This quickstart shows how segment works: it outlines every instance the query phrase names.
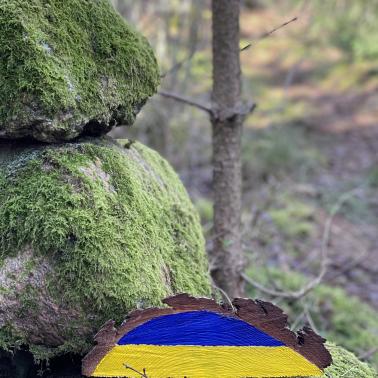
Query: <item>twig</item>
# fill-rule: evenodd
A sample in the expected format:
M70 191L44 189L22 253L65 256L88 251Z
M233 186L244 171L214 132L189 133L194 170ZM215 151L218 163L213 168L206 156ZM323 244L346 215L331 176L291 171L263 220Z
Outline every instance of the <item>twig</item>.
M314 321L312 317L309 309L307 305L305 304L304 310L305 316L310 326L315 332L319 334L320 333L316 326Z
M253 45L251 44L255 44L261 40L266 38L268 37L277 31L295 21L298 20L298 17L295 17L290 20L269 31L262 34L256 39L256 41L248 43L247 45L240 49L240 51L244 51L248 49Z
M236 312L236 309L233 304L232 301L226 292L221 288L216 285L212 279L211 282L212 280L211 284L213 287L215 289L221 292L221 293L228 303L232 309L233 312Z
M301 289L297 291L287 291L270 289L253 280L244 273L242 273L242 277L245 281L259 290L271 296L297 300L304 296L320 284L323 280L327 272L329 263L328 258L328 245L330 237L332 224L335 216L339 211L345 202L353 196L361 188L355 188L355 189L343 194L338 200L330 212L330 215L325 224L325 229L322 240L321 253L321 266L319 274L314 279L310 281Z
M298 327L302 320L306 315L305 310L303 310L296 318L292 324L291 325L291 329L296 330L297 326Z
M222 122L229 120L237 116L239 116L243 119L244 119L256 109L257 105L257 104L252 101L248 102L243 102L234 107L230 108L222 109L212 108L212 112L211 115L213 118Z
M378 352L378 347L375 347L373 348L368 351L364 353L360 354L358 358L362 360L366 360L368 359Z
M348 273L354 268L359 265L365 260L366 256L368 256L370 252L368 249L364 249L356 258L349 262L347 261L346 260L345 264L332 264L333 267L338 270L334 275L325 280L328 282L334 281L337 277L341 276Z
M236 116L246 117L254 111L257 105L253 102L239 104L236 108L224 109L216 109L209 105L205 105L191 98L174 93L162 90L157 93L164 97L173 99L177 101L200 109L206 112L214 119L222 121L225 121ZM297 16L270 31L260 35L257 40L240 49L241 52L252 46L252 43L257 43L258 41L267 37L289 24L297 20ZM184 63L192 58L196 51L193 50L186 59L179 62L165 73L161 74L161 78L163 78L168 74L176 71L181 68Z
M160 78L162 78L162 79L171 74L174 73L180 69L185 63L190 61L193 57L196 52L196 49L193 49L186 58L183 59L175 64L165 72L163 73L161 73Z
M124 366L125 368L133 371L138 374L143 378L148 378L147 373L146 375L146 370L144 367L143 372L143 373L130 366L126 364L124 364Z
M268 288L253 280L248 276L244 273L240 274L244 280L252 286L264 293L274 297L291 298L292 298L296 297L297 293L291 292L277 291L273 289Z
M254 111L257 105L253 102L241 103L235 107L226 109L218 109L209 105L205 105L191 98L174 93L161 90L157 93L164 97L169 98L200 109L206 112L214 119L222 121L225 121L237 116L244 118L248 115Z
M212 109L209 105L205 105L193 99L174 93L161 90L157 93L160 95L167 98L173 99L177 101L191 106L196 107L210 114L210 115L214 114Z

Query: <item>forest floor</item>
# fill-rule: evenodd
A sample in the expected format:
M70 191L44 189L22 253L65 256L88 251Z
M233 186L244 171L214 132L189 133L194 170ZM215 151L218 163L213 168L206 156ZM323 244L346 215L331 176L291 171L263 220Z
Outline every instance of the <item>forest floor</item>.
M332 225L327 247L329 254L330 264L325 281L339 284L349 292L365 300L378 310L378 235L377 231L378 215L378 117L375 113L378 106L371 106L371 113L367 109L367 104L378 104L378 85L374 91L367 90L362 99L361 95L318 93L316 98L308 97L309 104L317 110L313 115L303 118L297 117L290 126L284 125L281 131L273 130L273 136L276 140L269 138L271 151L266 154L268 159L273 158L268 154L279 154L273 166L279 173L271 180L261 185L257 193L250 195L250 201L266 203L267 190L273 197L267 207L260 212L260 216L267 215L268 222L263 221L261 226L276 229L272 232L282 243L275 243L269 248L263 238L262 246L257 246L261 241L257 234L255 248L265 253L271 249L271 253L278 261L286 260L285 264L293 268L303 268L303 262L320 261L320 244L334 207L340 207L332 220ZM294 81L287 97L294 100L299 88L303 91L305 82L297 86ZM290 132L293 138L279 141L283 132ZM256 181L247 178L252 192ZM291 231L285 222L297 224Z
M308 19L301 19L260 42L256 30L266 31L295 15L288 14L285 18L270 8L255 12L242 11L242 46L257 40L249 49L242 52L243 89L245 98L253 98L258 104L257 111L247 120L243 139L244 211L243 218L245 250L251 261L258 266L273 265L286 271L298 271L311 278L317 274L321 260L322 240L326 237L327 258L330 262L324 282L342 287L349 293L357 296L378 310L378 190L378 70L376 61L354 61L332 46L308 42ZM193 132L189 150L194 156L189 165L182 162L177 153L170 159L176 167L199 208L206 230L211 230L211 168L209 156L209 133L203 130L203 117L197 121L199 131ZM196 78L193 92L206 93L208 83ZM190 127L197 127L192 117ZM211 232L209 231L209 248L211 248Z
M249 294L281 303L297 327L307 323L361 356L368 356L368 360L377 366L378 362L377 339L368 345L363 335L354 345L349 340L357 337L345 329L350 321L357 320L358 312L345 315L345 320L339 321L337 312L351 312L344 304L351 298L356 297L372 309L367 311L375 319L366 326L367 318L359 318L358 323L367 330L376 339L378 330L377 314L378 306L378 118L378 61L354 61L332 46L309 43L307 32L308 23L299 20L277 34L260 41L242 53L243 83L244 96L255 100L258 106L253 115L247 120L243 140L243 169L244 181L243 220L245 252L250 262L249 277L271 290L288 292L299 290L321 272L323 262L327 262L327 269L320 286L330 295L332 288L341 288L344 294L339 302L335 297L327 301L322 295L315 299L319 291L294 303L247 285ZM208 247L211 247L211 166L205 163L207 155L188 173L184 168L182 175L189 190L195 198L208 234ZM242 21L243 46L257 34L256 30L266 30L292 17L289 13L285 18L270 9L264 9L256 13L243 12ZM297 274L302 278L296 282Z
M327 46L322 49L318 47L309 50L301 36L306 35L306 22L290 25L290 30L282 37L274 36L266 42L265 53L260 60L252 53L245 57L244 66L253 67L248 81L253 87L254 77L261 87L261 101L265 104L261 112L250 118L248 127L283 128L272 137L279 139L288 128L294 137L288 138L283 147L279 141L271 141L271 154L276 153L281 160L269 173L277 176L280 181L280 192L286 192L286 203L278 203L281 213L273 212L275 223L285 234L284 215L282 209L287 208L287 222L297 222L298 235L292 233L293 241L301 244L288 259L293 267L303 266L302 257L308 262L312 259L319 259L319 243L322 239L327 222L335 206L339 208L332 222L331 233L328 239L330 265L325 280L340 284L351 294L357 295L378 309L378 193L378 77L377 62L357 62L349 60L334 48ZM279 16L268 11L258 16L245 14L244 33L249 34L248 28L260 20L277 24ZM308 211L290 219L290 200L309 207ZM300 222L307 222L308 232L300 235ZM301 172L307 160L309 164L307 171ZM279 255L286 252L276 248ZM280 172L280 164L287 166Z

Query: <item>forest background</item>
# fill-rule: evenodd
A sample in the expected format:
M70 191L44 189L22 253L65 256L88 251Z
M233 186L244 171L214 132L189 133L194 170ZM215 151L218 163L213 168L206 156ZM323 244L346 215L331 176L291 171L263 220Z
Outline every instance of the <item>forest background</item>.
M378 45L376 41L378 30L378 2L373 0L278 0L244 0L241 14L241 48L252 45L241 53L243 97L257 102L257 110L246 120L243 138L243 250L249 263L245 277L248 296L271 299L287 310L295 330L307 323L323 335L378 367L378 137ZM211 23L210 0L112 0L120 13L149 39L157 55L162 75L161 91L187 96L205 104L210 103L211 81ZM133 129L115 129L114 137L137 139L158 150L172 163L183 181L200 213L209 252L212 248L212 203L211 126L206 112L157 94L142 111ZM294 18L298 19L264 38L263 34ZM307 292L303 290L309 282L315 282L321 276L321 282Z

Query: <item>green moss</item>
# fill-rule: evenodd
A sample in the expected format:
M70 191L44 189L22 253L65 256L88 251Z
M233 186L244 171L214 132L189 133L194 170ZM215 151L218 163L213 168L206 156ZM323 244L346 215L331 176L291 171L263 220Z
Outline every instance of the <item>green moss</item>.
M332 365L325 370L323 377L326 378L345 378L349 377L358 378L375 378L378 376L376 372L367 364L358 359L354 354L338 346L328 343L327 346L328 349L331 353L333 361Z
M359 355L375 348L378 344L378 320L377 311L367 304L360 301L357 297L351 296L341 288L321 284L299 301L280 301L279 306L282 307L292 320L299 319L303 319L304 310L309 313L317 329L323 336L341 346ZM270 268L263 268L255 266L248 271L248 274L256 280L268 286L273 282L279 287L285 290L295 291L302 287L307 281L303 275L292 272L285 272L272 267ZM263 293L250 289L249 294L253 297L264 297ZM378 354L371 357L371 362L374 367L378 367ZM296 321L296 327L303 326L300 322ZM269 297L265 298L269 300L273 299Z
M83 133L98 133L108 131L115 123L132 124L138 110L155 91L159 81L158 67L153 53L146 39L129 27L107 0L29 0L10 0L0 3L0 74L2 82L0 89L0 135L9 138L30 136L43 141L69 140Z
M367 364L358 359L354 354L348 351L341 347L335 345L331 343L326 343L326 347L330 351L333 360L332 365L325 369L322 378L377 378L377 373Z
M9 323L4 323L0 328L0 351L5 351L7 352L20 348L25 341L24 335L20 332L12 327Z
M64 311L74 309L74 316L57 332L64 342L52 348L46 341L44 346L52 353L61 350L82 352L83 344L90 342L94 331L105 321L111 318L120 322L131 309L161 304L160 299L177 292L187 292L196 295L210 295L204 244L199 218L182 184L168 163L155 152L135 142L128 150L105 139L97 141L90 140L58 146L0 149L0 260L18 258L26 246L32 250L32 259L37 267L46 266L39 273L45 282L39 290ZM0 344L26 343L35 348L29 337L34 330L17 330L0 334ZM27 303L32 313L35 292L25 290L18 296L22 310L27 311ZM34 265L28 261L25 268L29 269Z

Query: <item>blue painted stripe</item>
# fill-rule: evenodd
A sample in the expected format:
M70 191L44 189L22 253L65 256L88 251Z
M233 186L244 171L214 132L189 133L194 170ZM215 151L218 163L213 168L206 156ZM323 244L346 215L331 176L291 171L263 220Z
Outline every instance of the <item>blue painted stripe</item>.
M127 333L118 341L118 345L134 344L178 346L181 345L204 346L281 346L285 344L241 320L207 311L193 311L161 316L153 319L139 326Z

